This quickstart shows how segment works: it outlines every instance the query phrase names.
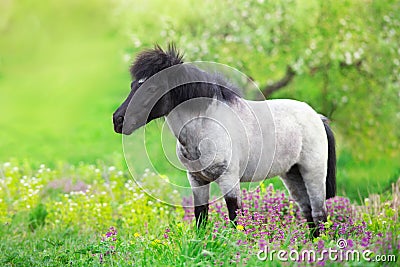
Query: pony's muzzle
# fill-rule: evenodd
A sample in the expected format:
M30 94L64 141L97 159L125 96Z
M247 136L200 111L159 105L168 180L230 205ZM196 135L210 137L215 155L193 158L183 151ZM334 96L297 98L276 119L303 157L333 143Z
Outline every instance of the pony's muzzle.
M115 116L114 114L113 118L114 130L116 133L120 133L120 134L122 133L124 118L124 116L118 115L120 116Z

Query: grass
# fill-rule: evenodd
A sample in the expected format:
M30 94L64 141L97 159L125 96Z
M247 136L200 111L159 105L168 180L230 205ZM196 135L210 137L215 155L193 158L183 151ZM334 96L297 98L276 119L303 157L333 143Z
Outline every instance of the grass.
M400 241L398 208L400 203L397 195L400 189L400 180L388 196L372 196L362 205L353 205L347 198L337 197L328 201L329 221L322 226L321 236L313 239L310 232L297 207L283 192L262 184L254 191L243 190L243 213L238 214L237 229L229 222L224 202L219 200L210 204L210 222L205 228L196 230L193 220L193 209L165 205L143 193L130 177L114 167L87 165L71 166L61 165L54 169L42 165L39 169L33 169L27 164L6 163L0 165L0 246L1 250L0 261L1 266L57 266L62 265L89 266L207 266L211 265L232 266L256 266L262 263L256 254L267 245L271 249L291 251L314 250L319 254L324 249L336 249L336 242L343 239L349 244L348 248L361 252L369 249L376 255L399 256ZM146 177L151 193L163 200L165 193L188 205L191 200L186 196L182 196L166 187L162 190L150 180L161 178L151 175ZM336 262L324 257L318 264L338 266L347 262ZM269 266L281 266L287 263L276 259ZM358 265L357 261L351 260L349 265ZM386 262L390 266L395 266L395 262ZM360 264L367 264L363 258Z

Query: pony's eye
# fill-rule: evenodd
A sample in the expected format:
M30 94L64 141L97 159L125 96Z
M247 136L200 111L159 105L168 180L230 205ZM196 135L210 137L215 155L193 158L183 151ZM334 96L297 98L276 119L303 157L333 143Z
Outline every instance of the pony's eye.
M147 78L141 78L143 79L139 79L138 82L140 84L144 83Z

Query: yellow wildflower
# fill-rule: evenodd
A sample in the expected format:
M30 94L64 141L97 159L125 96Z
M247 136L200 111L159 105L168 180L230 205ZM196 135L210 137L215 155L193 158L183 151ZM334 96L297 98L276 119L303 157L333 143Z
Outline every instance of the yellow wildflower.
M135 234L134 232L134 237L136 238L140 237L140 235L137 231Z
M161 240L158 239L154 239L156 240L153 240L151 244L154 246L161 244L162 244Z
M244 226L242 225L237 225L236 229L237 227L237 230L242 231L244 230Z

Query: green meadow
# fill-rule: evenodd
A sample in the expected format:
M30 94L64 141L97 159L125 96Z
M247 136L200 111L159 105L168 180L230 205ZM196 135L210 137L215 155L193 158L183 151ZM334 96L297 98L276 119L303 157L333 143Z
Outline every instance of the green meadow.
M306 102L330 118L337 141L337 175L338 195L350 201L349 207L358 211L350 228L362 225L363 233L370 233L393 247L389 252L384 245L373 253L399 254L398 180L400 176L400 6L399 1L308 1L298 0L258 1L145 1L59 1L0 1L0 201L1 246L0 266L51 266L68 265L147 266L164 265L168 266L257 265L256 251L262 237L250 237L249 233L228 227L209 227L200 233L195 231L193 223L182 220L188 213L181 208L162 205L139 190L131 179L143 176L146 167L157 173L151 177L164 177L185 183L185 172L172 168L161 145L162 119L151 123L146 129L146 142L137 134L129 139L129 146L123 147L123 138L113 131L112 114L129 93L131 78L128 70L137 53L157 43L164 47L172 41L184 52L186 61L203 60L227 64L249 76L269 98L291 98ZM304 247L323 242L325 247L332 247L338 238L353 239L359 249L363 248L361 237L332 230L333 220L330 232ZM262 188L271 184L277 192L286 192L279 178L263 182ZM287 76L289 67L294 72L286 85L271 92L271 86ZM278 242L271 237L271 243L280 244L287 249L300 248L296 241ZM168 134L164 140L169 154L173 156L174 139ZM157 188L153 184L148 187L160 194L171 195L170 188ZM222 212L210 217L215 225L224 222ZM250 99L256 92L246 83L242 88ZM236 257L238 251L245 251L249 256ZM128 164L125 160L124 149L129 151ZM135 168L133 177L127 165ZM280 266L280 262L270 262L271 266ZM147 157L151 159L154 169L148 163ZM246 240L245 249L239 240ZM179 203L182 196L174 195ZM109 230L112 225L119 233Z

